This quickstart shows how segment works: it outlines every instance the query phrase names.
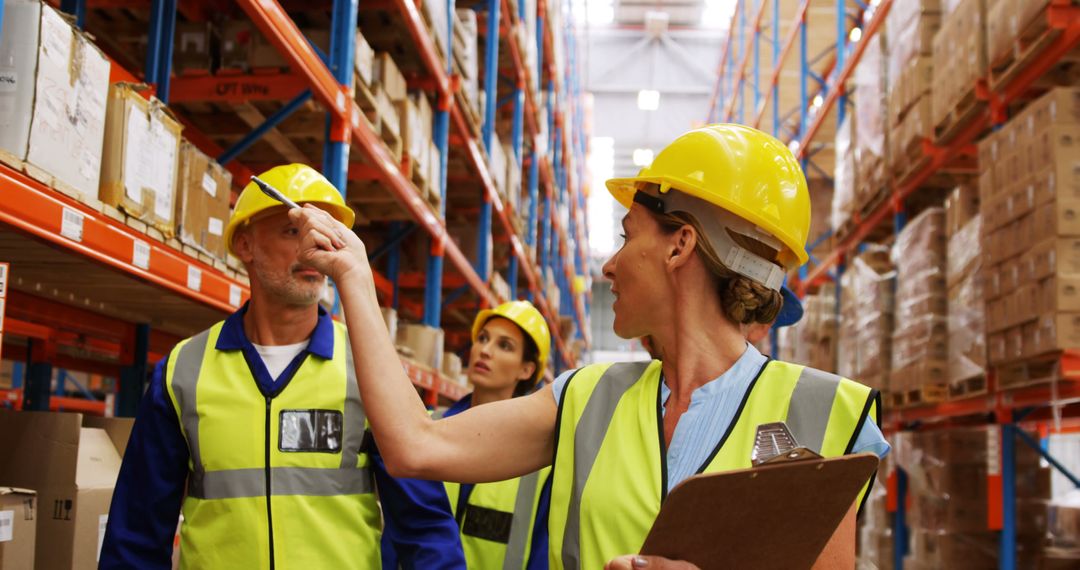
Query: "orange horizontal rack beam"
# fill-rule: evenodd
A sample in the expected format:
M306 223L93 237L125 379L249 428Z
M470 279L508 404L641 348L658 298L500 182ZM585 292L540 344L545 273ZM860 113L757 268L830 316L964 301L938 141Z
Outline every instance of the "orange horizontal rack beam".
M0 165L0 222L56 245L227 313L235 311L249 295L248 288L209 265L187 256L92 209L49 188L6 165ZM148 252L145 267L136 264L135 254L137 243L139 248ZM191 271L201 272L199 290L188 288Z

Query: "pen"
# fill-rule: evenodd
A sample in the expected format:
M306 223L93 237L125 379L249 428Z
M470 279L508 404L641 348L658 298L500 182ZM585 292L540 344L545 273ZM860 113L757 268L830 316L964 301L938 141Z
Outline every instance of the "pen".
M250 180L257 185L264 194L291 208L300 208L300 206L285 196L279 191L272 186L259 179L257 176L252 176Z

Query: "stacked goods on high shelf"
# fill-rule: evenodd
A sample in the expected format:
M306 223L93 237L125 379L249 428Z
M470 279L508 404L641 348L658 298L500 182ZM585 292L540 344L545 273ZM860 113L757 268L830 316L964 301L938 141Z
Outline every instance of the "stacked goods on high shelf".
M984 78L987 72L986 51L986 0L963 0L955 3L953 10L942 19L941 28L933 40L933 87L931 101L931 114L935 129L936 140L942 143L951 141L961 129L972 121L981 107L981 103L976 94L976 82Z
M954 190L945 202L946 230L948 237L946 279L948 294L948 374L949 396L955 398L973 395L986 391L986 323L983 263L984 254L981 240L982 218L979 212L978 190L970 185L962 185Z
M889 144L890 166L893 176L899 179L919 165L923 157L922 140L935 138L931 121L932 57L933 39L941 24L940 4L938 0L910 0L894 3L886 17L885 30L888 47L886 72L888 83L887 108L887 127L891 132Z
M443 366L444 342L444 333L442 329L421 324L403 323L397 323L396 347L401 355L433 371L440 371Z
M825 371L835 371L837 363L838 319L836 308L836 300L835 285L830 283L822 286L818 293L802 298L804 313L802 319L794 324L777 330L780 349L779 358L784 361L801 364Z
M890 403L895 407L932 403L943 400L947 394L947 316L945 275L946 257L945 215L943 208L930 208L915 217L899 234L893 251L896 268L895 329L892 340L892 369L889 382Z
M876 479L867 497L858 521L859 526L857 536L857 568L863 570L891 568L893 561L893 515L887 509L887 479L893 468L893 458L896 453L891 453L884 458L875 475Z
M107 112L100 187L100 198L107 206L116 207L129 216L139 219L162 233L167 240L175 236L175 203L182 127L163 103L154 97L147 100L138 91L138 87L116 82L110 87Z
M855 117L854 113L850 113L838 124L835 139L835 153L836 159L834 171L834 190L831 207L830 226L838 236L847 235L855 210L855 187L856 163L854 143L855 133Z
M894 461L908 473L908 523L910 535L909 552L903 568L916 570L945 568L998 569L999 533L988 528L988 475L996 474L1000 444L998 440L1001 430L996 426L977 427L914 432L900 432L894 440ZM1016 490L1017 568L1036 568L1047 526L1047 501L1050 496L1050 470L1041 466L1039 454L1024 444L1015 446Z
M870 243L864 251L854 258L841 278L841 315L837 372L842 376L856 380L881 391L886 391L891 362L893 321L894 317L894 285L895 271L890 261L889 248Z
M180 145L177 190L177 236L184 245L194 249L199 254L209 255L212 259L224 261L227 253L223 233L229 217L232 180L231 173L186 140Z
M219 55L216 70L248 71L262 69L282 69L290 66L279 49L262 34L251 19L227 20L226 21L209 29L210 39L206 44L211 45L216 42ZM301 31L307 39L324 53L328 53L330 42L330 30L326 28L303 27ZM186 40L193 48L202 44L195 39L199 30L204 28L190 29L188 35L176 37L176 41ZM215 35L220 38L214 43Z
M987 0L987 59L990 72L990 86L995 89L1006 79L1013 77L1038 55L1052 36L1044 34L1047 30L1047 19L1044 12L1051 0ZM1072 64L1074 57L1063 57L1062 63Z
M853 76L854 88L854 139L855 167L854 197L855 211L864 214L875 207L884 199L888 183L886 159L890 136L885 120L885 40L882 34L876 34L869 39L862 57L856 65Z
M1048 570L1065 570L1080 567L1080 491L1075 490L1060 497L1056 497L1049 505L1048 518L1048 539L1043 554L1043 564L1041 568Z
M1080 347L1080 169L1080 154L1076 142L1080 137L1080 88L1057 88L1028 106L1011 121L979 144L979 163L983 170L979 178L983 239L987 252L986 310L989 363L996 368L999 385L1005 387L1046 381L1056 377L1056 355L1060 350Z
M106 105L109 88L110 63L85 34L73 28L59 12L40 1L6 2L0 48L0 74L7 78L0 100L0 160L67 195L86 202L96 209L105 129Z
M477 15L474 10L466 8L458 8L456 12L456 20L454 26L455 43L453 53L460 77L461 89L457 90L456 95L464 104L459 106L473 131L473 136L479 136L480 117L481 113L480 100L479 69L478 28Z

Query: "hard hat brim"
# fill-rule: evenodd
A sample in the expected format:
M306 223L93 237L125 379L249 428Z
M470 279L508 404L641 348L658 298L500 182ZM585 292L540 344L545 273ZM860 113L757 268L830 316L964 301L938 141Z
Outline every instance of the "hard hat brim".
M236 229L246 224L256 221L268 215L282 211L287 206L281 205L252 212L246 216L231 220L226 230L225 241L228 254L236 255L231 246ZM351 229L355 221L356 214L350 207L323 201L300 201L299 205L310 204L318 206L344 225Z

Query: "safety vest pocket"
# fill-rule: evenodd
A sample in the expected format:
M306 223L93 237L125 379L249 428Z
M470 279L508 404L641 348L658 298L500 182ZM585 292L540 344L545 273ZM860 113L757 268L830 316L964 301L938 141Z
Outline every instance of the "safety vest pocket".
M468 535L504 544L509 543L514 514L469 504L466 508L462 529L462 533Z

